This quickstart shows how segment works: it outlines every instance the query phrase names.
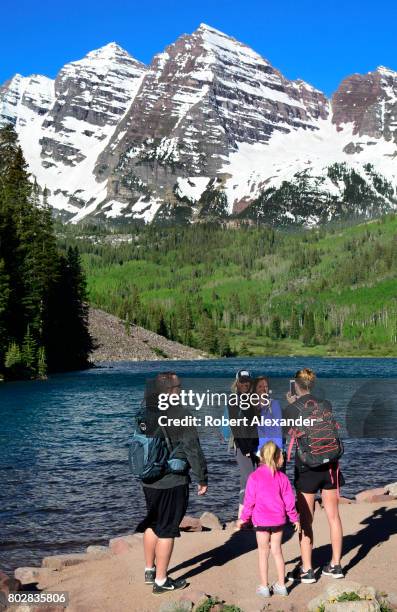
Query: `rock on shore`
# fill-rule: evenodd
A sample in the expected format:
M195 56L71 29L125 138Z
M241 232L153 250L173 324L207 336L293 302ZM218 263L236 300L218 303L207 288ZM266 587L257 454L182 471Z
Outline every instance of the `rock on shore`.
M91 356L91 361L95 364L106 361L150 361L170 359L175 360L191 360L204 359L208 357L204 352L167 339L155 333L135 325L131 325L128 334L124 322L115 316L98 309L90 308L89 315L89 330L94 341L95 349Z

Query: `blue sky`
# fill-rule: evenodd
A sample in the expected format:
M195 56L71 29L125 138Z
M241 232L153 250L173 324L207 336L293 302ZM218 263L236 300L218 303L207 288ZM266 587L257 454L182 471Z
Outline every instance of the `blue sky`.
M265 57L288 78L302 78L328 94L335 90L342 78L355 72L367 72L383 64L397 71L397 2L390 0L343 0L322 2L305 0L287 0L283 2L272 0L172 0L163 1L81 0L56 1L51 0L2 0L1 14L3 25L0 40L0 84L16 72L26 75L34 72L53 77L66 62L81 58L89 51L115 40L139 60L149 63L154 54L161 51L183 33L191 33L202 22L213 26L251 46Z

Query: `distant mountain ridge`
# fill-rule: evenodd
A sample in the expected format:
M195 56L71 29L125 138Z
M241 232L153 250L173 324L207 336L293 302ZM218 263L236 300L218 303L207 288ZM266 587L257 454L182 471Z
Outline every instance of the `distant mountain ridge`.
M265 59L247 46L202 23L193 34L183 35L154 58L150 66L142 65L114 42L62 67L55 81L39 75L27 77L16 75L0 88L0 123L14 123L31 172L42 188L47 187L49 203L67 220L77 221L86 218L156 221L160 223L218 218L231 215L263 220L278 225L298 224L309 225L351 215L370 217L397 207L397 73L382 66L365 76L357 74L346 78L330 100L320 91L301 80L289 81Z

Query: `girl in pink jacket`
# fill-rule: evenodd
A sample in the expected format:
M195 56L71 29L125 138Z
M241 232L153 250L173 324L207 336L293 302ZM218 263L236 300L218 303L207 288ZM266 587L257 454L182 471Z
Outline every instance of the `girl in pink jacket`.
M279 447L273 442L269 441L260 448L260 466L250 475L246 486L243 510L237 525L238 530L251 520L256 532L259 557L259 570L261 583L257 590L257 594L267 597L271 596L268 584L268 561L270 550L274 559L277 568L278 580L272 587L272 593L286 596L288 593L285 584L285 565L281 545L283 528L287 522L287 518L294 524L295 530L299 530L299 517L295 507L295 497L290 483L287 476L279 470L283 464L283 454Z

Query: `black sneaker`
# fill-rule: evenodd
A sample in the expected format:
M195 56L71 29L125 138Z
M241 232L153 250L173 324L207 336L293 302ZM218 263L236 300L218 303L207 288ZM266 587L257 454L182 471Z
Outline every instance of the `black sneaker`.
M153 569L145 570L145 573L144 578L145 584L154 584L155 580L156 570L155 568Z
M315 574L312 568L308 569L307 571L303 571L303 567L297 567L294 571L287 573L287 581L290 582L294 582L294 581L303 583L307 584L311 584L316 582Z
M344 576L342 568L340 564L336 565L333 565L329 564L325 566L324 566L322 570L322 575L329 576L333 578L338 579L344 578Z
M154 581L153 588L153 594L159 594L179 589L184 589L187 585L187 581L183 579L174 579L167 577L166 581L161 587Z

